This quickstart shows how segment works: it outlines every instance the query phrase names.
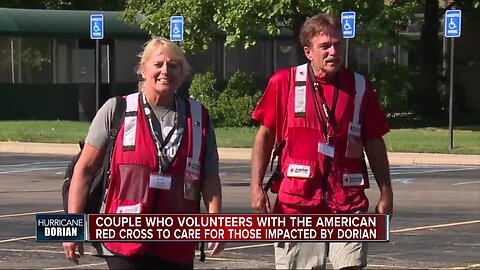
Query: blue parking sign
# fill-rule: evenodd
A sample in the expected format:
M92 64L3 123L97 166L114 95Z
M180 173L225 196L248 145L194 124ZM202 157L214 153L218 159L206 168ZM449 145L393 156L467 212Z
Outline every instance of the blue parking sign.
M460 37L461 33L461 10L447 10L445 14L445 27L444 34L445 32L445 37L450 38L456 37Z
M341 18L342 28L343 38L353 38L355 37L356 19L356 14L353 10L349 12L342 12L341 14Z
M183 40L184 24L184 20L183 16L172 16L170 20L170 40L173 41L181 41Z
M91 14L90 19L90 38L93 39L103 39L104 37L104 21L103 14Z

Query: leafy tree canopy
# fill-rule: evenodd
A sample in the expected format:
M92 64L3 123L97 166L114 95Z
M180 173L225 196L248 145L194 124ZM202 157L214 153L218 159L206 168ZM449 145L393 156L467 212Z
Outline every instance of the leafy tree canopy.
M109 10L113 11L118 10L123 10L125 2L124 0L2 0L1 7L12 8L40 9L48 9L87 10Z
M185 26L184 41L181 42L182 47L188 51L199 51L204 49L220 34L225 36L225 45L230 47L236 45L242 45L246 48L254 44L261 34L278 35L285 32L298 36L300 28L306 18L320 12L325 12L339 16L342 11L353 10L357 12L357 41L380 47L388 40L399 37L397 33L415 20L414 14L419 8L420 1L416 0L406 1L392 1L391 5L386 5L381 1L373 1L355 0L349 1L327 0L189 0L127 0L123 16L128 21L139 24L153 36L169 36L169 21L171 16L180 15L184 16Z

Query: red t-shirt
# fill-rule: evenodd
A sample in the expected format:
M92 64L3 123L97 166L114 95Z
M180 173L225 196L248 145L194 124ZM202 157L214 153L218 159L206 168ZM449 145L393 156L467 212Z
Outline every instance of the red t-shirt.
M262 124L270 130L275 132L277 141L281 141L285 116L288 89L289 75L289 68L278 71L272 75L262 97L259 102L253 113L252 118ZM364 114L365 114L365 120L362 124L362 135L364 142L371 141L380 138L390 131L384 114L381 108L376 95L370 83L367 79L364 100L366 103ZM340 81L339 86L340 94L343 92L350 95L355 87L354 73L347 69L340 70ZM321 78L316 78L323 92L327 105L331 110L333 98L335 82L335 78L328 80ZM339 99L336 107L335 114L338 122L344 108ZM295 91L291 91L289 98L294 98L292 94ZM293 72L290 80L294 80L294 74Z
M277 143L282 141L284 133L287 132L286 119L286 114L287 98L290 104L295 97L295 91L292 89L288 89L288 85L294 85L294 79L295 69L292 70L290 79L290 74L289 69L284 69L273 74L262 97L253 113L252 118L261 123L275 134ZM380 138L389 131L385 116L381 108L376 95L372 88L371 84L366 79L365 89L365 93L363 98L364 106L362 106L361 135L364 143ZM335 123L344 128L337 129L337 138L347 138L346 134L348 131L346 121L351 121L350 117L343 117L347 110L347 106L353 106L352 100L355 95L355 84L354 73L347 69L341 69L339 76L339 94L335 111ZM316 78L319 85L319 91L323 93L321 95L317 93L317 100L320 101L323 94L324 100L330 110L332 107L336 78L330 79ZM278 199L273 211L280 213L288 213L305 212L305 211L288 207L287 205L279 205ZM338 151L344 153L345 149L346 141L343 143L339 143L335 145ZM324 208L316 209L311 209L306 211L318 212L322 213L330 210ZM325 114L320 108L323 123L327 122ZM332 162L345 162L345 158L339 157ZM351 208L358 207L358 200L350 205ZM316 114L307 114L306 118L311 117ZM348 111L353 114L353 109L348 107Z

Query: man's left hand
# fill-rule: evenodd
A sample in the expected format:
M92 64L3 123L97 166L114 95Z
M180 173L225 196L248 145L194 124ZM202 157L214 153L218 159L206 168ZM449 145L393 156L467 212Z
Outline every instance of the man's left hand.
M211 242L209 243L208 244L208 248L211 249L208 253L209 253L210 257L212 257L219 254L223 251L225 242Z
M393 215L393 192L390 188L390 190L383 191L382 190L381 195L376 207L376 212L383 214L389 214L390 218L391 219Z

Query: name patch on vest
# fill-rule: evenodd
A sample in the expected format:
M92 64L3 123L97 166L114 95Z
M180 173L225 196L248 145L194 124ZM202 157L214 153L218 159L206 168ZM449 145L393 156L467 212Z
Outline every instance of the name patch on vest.
M344 187L349 186L363 186L364 184L363 174L343 174L343 185Z
M118 206L117 208L117 212L115 213L140 213L141 209L141 205L139 202L138 204L127 206Z
M287 176L290 177L308 178L310 177L310 173L311 171L310 166L306 165L304 165L290 164L288 168Z
M184 198L190 200L195 201L199 201L200 187L200 182L199 184L201 169L201 164L199 160L195 160L189 157L188 157L185 171L184 182Z

